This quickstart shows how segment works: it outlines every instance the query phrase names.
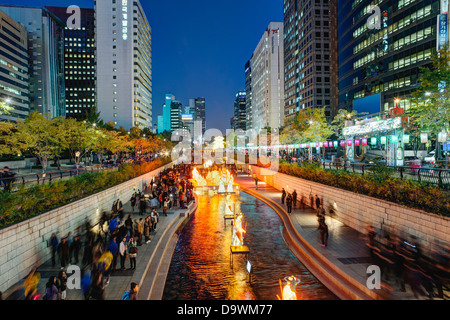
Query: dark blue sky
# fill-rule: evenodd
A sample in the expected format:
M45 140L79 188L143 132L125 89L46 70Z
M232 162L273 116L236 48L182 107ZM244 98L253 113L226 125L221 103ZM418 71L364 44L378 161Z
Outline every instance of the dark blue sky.
M152 28L153 78L153 122L156 123L158 113L160 115L165 93L172 93L184 105L188 104L189 98L206 97L207 128L218 128L225 134L225 130L229 128L230 119L233 114L233 105L236 92L245 89L244 72L244 64L250 57L263 33L270 22L283 22L283 0L141 0ZM93 0L1 0L1 4L12 4L38 7L47 5L64 7L72 5L88 8L93 8Z

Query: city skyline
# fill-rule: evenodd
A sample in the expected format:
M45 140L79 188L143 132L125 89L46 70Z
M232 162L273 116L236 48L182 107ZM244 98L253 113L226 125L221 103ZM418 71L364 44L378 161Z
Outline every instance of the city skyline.
M233 105L236 92L245 90L244 65L258 43L262 32L271 21L282 21L283 13L282 1L273 1L269 0L259 1L255 0L240 2L234 0L211 5L210 1L199 0L190 2L180 1L163 2L159 1L143 1L142 5L147 15L152 32L153 108L153 124L157 124L157 115L161 114L166 94L171 93L178 97L183 106L189 105L189 98L202 96L207 100L206 120L208 128L217 128L224 132L229 128L229 120L233 115ZM41 0L37 1L21 0L3 0L2 4L36 7L53 6L63 7L77 4L81 8L94 8L94 0ZM233 18L231 23L229 17Z

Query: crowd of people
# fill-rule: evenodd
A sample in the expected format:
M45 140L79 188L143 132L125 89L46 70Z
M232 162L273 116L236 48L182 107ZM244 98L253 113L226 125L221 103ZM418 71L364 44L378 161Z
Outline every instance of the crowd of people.
M374 264L380 266L382 278L385 287L392 291L406 292L407 284L416 298L450 298L446 293L450 290L450 247L442 243L434 242L430 250L423 250L419 240L413 235L400 236L383 231L376 232L373 226L369 226L367 236L367 246Z
M131 207L131 212L125 212L121 199L114 200L110 211L104 211L97 226L92 226L87 219L85 225L59 239L55 232L48 241L52 252L51 264L53 268L60 268L58 274L50 277L45 287L45 292L39 293L37 289L40 277L35 268L29 275L24 285L26 300L65 300L67 295L67 277L66 270L71 265L79 265L82 271L81 280L82 292L85 300L105 300L105 287L110 283L112 273L135 269L139 247L151 242L151 233L157 231L160 215L167 215L170 209L179 208L187 208L188 203L194 200L193 191L193 186L185 175L189 174L187 167L181 165L160 172L159 176L153 179L147 184L143 184L143 191L137 189L133 191L130 199ZM124 299L136 299L138 287L134 282L124 295Z
M433 249L425 253L416 237L411 235L401 236L389 234L384 229L379 236L372 225L368 230L368 239L366 244L369 249L372 264L380 266L383 284L387 290L405 292L409 286L415 298L450 298L444 294L450 290L450 246L440 243L433 243ZM307 198L303 194L298 196L296 190L289 194L283 187L281 195L281 204L286 206L289 215L292 211L292 207L296 207L298 200L303 210L307 206L315 210L317 217L320 246L326 247L328 243L328 227L326 223L326 208L318 195L311 196L307 205ZM333 213L331 207L329 214Z

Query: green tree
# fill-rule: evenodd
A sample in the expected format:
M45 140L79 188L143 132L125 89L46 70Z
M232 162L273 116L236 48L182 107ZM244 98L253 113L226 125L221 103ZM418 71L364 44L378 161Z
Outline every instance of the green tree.
M45 174L49 160L57 156L61 149L62 148L63 138L61 137L60 126L58 126L57 121L51 121L44 115L36 111L26 117L24 121L17 124L17 139L22 142L24 147L26 146L27 150L38 159L42 167L43 173Z
M68 119L63 122L61 135L64 135L64 147L69 151L72 158L78 170L80 164L83 157L90 153L95 146L98 135L96 134L96 130L94 126L86 122L80 122L74 119Z
M411 101L411 107L409 112L411 124L421 128L422 133L423 131L436 136L443 131L448 132L450 121L450 90L447 89L450 85L450 55L448 48L444 48L431 57L432 68L421 68L422 74L419 80L420 84L417 90L412 94ZM439 143L436 143L437 146L436 155L440 155L439 148Z
M0 122L0 155L16 155L20 154L28 148L28 146L25 140L23 140L23 137L18 134L18 129L16 123L4 122Z

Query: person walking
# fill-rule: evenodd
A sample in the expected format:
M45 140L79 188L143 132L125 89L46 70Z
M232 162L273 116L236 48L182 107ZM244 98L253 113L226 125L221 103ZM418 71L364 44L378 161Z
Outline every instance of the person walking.
M58 250L59 242L59 241L55 233L53 233L50 240L50 243L52 251L52 267L55 267L56 263L56 254Z
M150 238L150 228L151 230L150 216L147 216L144 222L144 235L145 243L149 243L151 241Z
M297 200L297 195L298 197L296 190L294 190L293 194L292 192L293 203L293 207L296 208Z
M130 290L124 292L124 293L122 296L122 300L137 300L138 289L138 285L134 282L132 282L130 286Z
M319 222L319 234L321 245L325 247L327 246L328 236L328 227L324 219L322 221L322 218Z
M321 206L321 201L317 194L316 195L315 200L316 210L320 210L319 209Z
M128 252L130 263L130 270L135 270L136 266L136 259L138 251L136 239L133 237L131 237L128 244Z
M119 251L121 267L121 270L125 270L125 263L127 252L127 238L125 237L123 237L123 239L119 246Z
M2 175L2 178L5 192L11 192L11 185L15 182L16 178L15 177L16 173L12 172L9 168L10 167L4 167Z
M136 205L136 193L133 193L132 198L131 196L130 202L132 209L132 213L134 213L134 209Z
M142 238L144 231L144 219L142 218L141 217L137 223L137 242L138 246L141 246L142 244Z
M164 201L164 205L163 209L164 207L163 212L166 217L167 216L167 212L169 205L170 202L169 197L166 197Z
M58 294L59 292L57 286L57 282L56 284L57 279L55 276L51 276L49 279L49 280L46 285L46 292L44 296L44 300L58 300Z
M60 257L61 267L63 270L69 262L69 245L67 241L67 238L63 238L60 243L58 248Z
M117 245L116 236L114 235L110 241L107 249L112 254L113 258L112 262L110 267L113 272L116 270L117 260L118 255L119 251L119 246Z
M288 214L291 214L292 213L292 209L293 199L291 194L289 192L286 199L287 210Z
M145 199L145 198L142 197L139 204L140 210L140 215L144 215L146 211L147 207L147 203Z
M286 196L286 192L284 188L282 188L281 205L282 204L284 204Z
M64 270L62 270L58 273L57 282L57 287L59 291L59 300L65 300L67 295L67 275Z

